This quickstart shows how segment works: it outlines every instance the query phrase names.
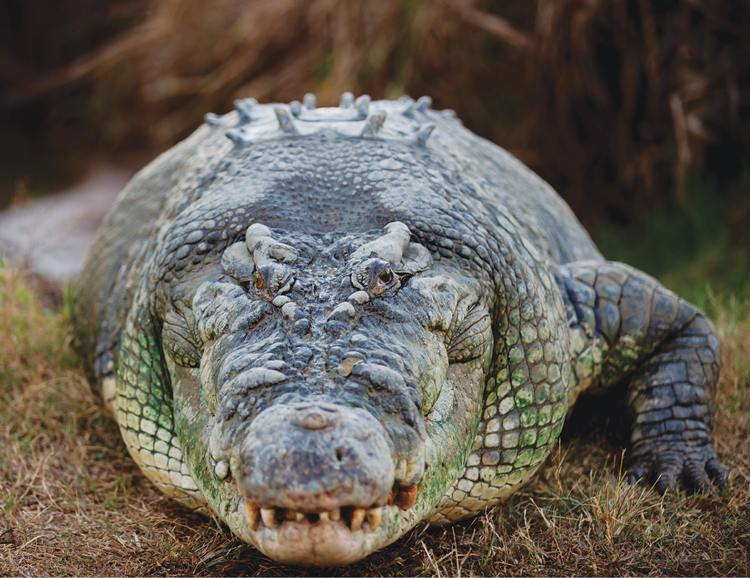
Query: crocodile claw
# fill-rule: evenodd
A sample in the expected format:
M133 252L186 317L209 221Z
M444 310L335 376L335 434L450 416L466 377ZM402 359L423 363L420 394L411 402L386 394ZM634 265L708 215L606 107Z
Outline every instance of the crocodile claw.
M659 452L653 451L644 451L643 444L634 448L635 457L628 471L627 477L628 483L633 484L640 480L653 484L654 488L661 494L669 490L678 491L682 486L690 493L699 493L709 491L712 485L723 488L727 483L726 470L719 464L714 448L709 444L699 447L689 447L683 445Z

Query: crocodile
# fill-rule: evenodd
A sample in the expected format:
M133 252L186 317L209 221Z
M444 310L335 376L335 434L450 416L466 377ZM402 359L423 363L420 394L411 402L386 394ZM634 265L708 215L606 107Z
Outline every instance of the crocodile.
M253 99L238 100L230 114L212 115L188 138L153 161L130 181L103 223L76 289L73 308L76 344L117 423L131 457L157 488L183 505L223 521L233 533L274 560L290 564L339 565L351 563L392 542L420 523L444 524L469 518L504 500L531 479L545 461L579 395L615 396L632 423L628 481L654 484L657 490L706 491L727 481L711 442L721 350L714 327L702 312L632 266L605 260L566 204L548 184L504 150L468 131L450 110L433 111L430 98L377 101L345 93L338 107L318 107L313 94L289 104L259 104Z

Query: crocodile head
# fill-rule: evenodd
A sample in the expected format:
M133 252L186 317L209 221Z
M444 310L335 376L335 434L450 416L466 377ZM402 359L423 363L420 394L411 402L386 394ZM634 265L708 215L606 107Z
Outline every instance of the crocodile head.
M165 312L161 335L173 389L176 428L193 477L210 506L235 533L273 559L288 563L330 565L350 563L393 541L420 521L429 517L465 463L481 413L482 394L493 347L489 295L472 275L434 261L428 249L413 241L407 225L392 221L382 230L344 236L303 234L253 223L244 238L223 250L220 265L180 281L181 292Z

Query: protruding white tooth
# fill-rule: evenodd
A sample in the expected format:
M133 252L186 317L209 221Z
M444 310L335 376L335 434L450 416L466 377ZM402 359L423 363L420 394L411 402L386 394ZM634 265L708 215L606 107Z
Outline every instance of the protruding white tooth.
M307 520L306 515L301 512L295 512L295 520L298 522L303 522Z
M262 508L260 511L261 517L265 526L271 529L275 527L276 523L275 514L275 509L271 508L270 509Z
M380 526L382 517L381 516L381 508L379 507L377 508L372 508L367 510L366 514L366 518L369 524L371 531Z
M319 514L320 521L328 521L329 519L329 512L325 511L321 512Z
M330 511L329 514L330 520L337 521L339 521L341 518L340 512L340 508L336 508L336 509Z
M258 529L260 509L255 503L249 500L246 500L246 513L248 520L250 526L254 531Z
M366 512L364 508L357 508L353 510L352 516L351 527L352 531L356 531L360 530L364 521Z

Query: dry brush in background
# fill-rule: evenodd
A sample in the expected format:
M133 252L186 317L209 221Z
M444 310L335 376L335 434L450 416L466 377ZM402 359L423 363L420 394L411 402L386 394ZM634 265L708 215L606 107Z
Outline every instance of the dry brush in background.
M322 104L335 105L342 92L368 93L374 98L431 95L439 108L453 108L469 127L514 152L556 186L587 223L605 215L627 222L663 197L682 194L682 178L690 168L727 176L739 171L750 149L750 5L742 0L331 0L63 0L51 8L41 0L11 0L0 8L0 29L7 44L0 54L0 101L6 109L0 120L38 150L40 142L57 149L85 146L166 148L193 130L207 111L227 112L235 98L252 96L262 101L291 101L313 90Z

